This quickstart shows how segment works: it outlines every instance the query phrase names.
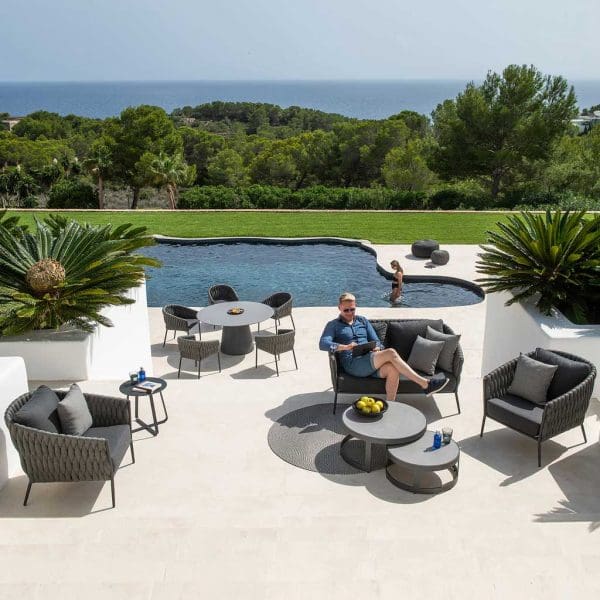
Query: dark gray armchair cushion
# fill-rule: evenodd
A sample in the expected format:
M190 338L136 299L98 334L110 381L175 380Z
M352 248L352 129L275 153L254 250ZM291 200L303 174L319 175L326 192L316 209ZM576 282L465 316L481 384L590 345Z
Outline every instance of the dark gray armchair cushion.
M61 426L57 410L59 399L56 393L46 386L40 386L32 393L31 397L20 409L14 416L14 422L29 427L52 433L61 433Z
M81 390L77 384L72 384L70 390L58 404L58 413L63 433L69 435L82 436L92 425L93 419L84 396Z
M385 343L386 348L394 348L403 359L407 360L410 354L413 345L418 335L424 338L426 337L427 327L429 326L438 331L443 332L443 324L442 320L415 319L399 322L389 322L387 329Z
M551 365L555 365L558 367L551 382L547 392L547 398L551 400L566 393L574 388L586 378L590 372L590 368L587 364L564 357L547 350L540 348L536 348L535 358L539 361Z
M419 335L416 339L412 347L411 352L407 361L408 365L431 376L435 373L438 358L444 347L444 342L429 340Z
M534 437L538 435L541 424L544 407L535 404L518 396L506 394L500 398L491 398L487 401L486 410L488 416L497 421L513 429L530 436Z
M438 358L438 366L445 371L452 372L454 355L459 344L460 338L460 334L454 335L440 332L429 326L427 328L426 336L427 340L444 341L444 346Z
M551 382L558 367L555 365L549 365L536 360L525 355L520 354L513 379L507 393L518 396L536 404L542 404L548 401L547 393Z

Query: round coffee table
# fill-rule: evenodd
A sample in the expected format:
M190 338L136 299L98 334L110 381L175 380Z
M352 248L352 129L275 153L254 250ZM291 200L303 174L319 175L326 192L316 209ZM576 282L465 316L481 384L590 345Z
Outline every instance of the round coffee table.
M129 380L124 382L120 385L119 389L122 394L127 396L127 400L131 396L135 397L135 411L134 413L136 422L140 424L140 428L132 429L132 434L145 429L155 436L159 434L159 425L165 423L168 419L168 415L162 391L167 387L167 383L164 379L152 377L148 377L144 380L159 384L160 387L151 392L134 389L138 383L132 383ZM153 418L153 424L148 424L139 418L138 411L138 398L142 396L149 397L151 410ZM158 392L162 402L165 418L159 421L157 418L153 394Z
M387 454L391 464L386 467L386 476L389 481L398 487L414 493L423 493L434 494L450 489L456 484L458 478L460 450L459 446L452 440L438 449L433 448L434 431L427 430L420 439L408 444L394 447L388 447ZM452 476L451 480L440 485L425 487L420 485L420 479L423 474L429 472L442 471L447 469ZM412 478L412 483L407 482L392 475L391 470L395 465L399 465L408 471Z
M237 301L233 302L221 302L202 309L198 312L198 320L213 325L222 326L221 352L232 355L243 355L252 351L254 347L249 325L261 322L271 317L274 313L273 308L262 303L245 301ZM242 308L245 312L237 315L231 315L226 312L232 308Z
M388 410L378 418L370 418L359 415L352 406L346 409L342 416L343 424L349 433L342 441L340 448L340 454L347 463L363 471L370 472L373 468L371 457L372 444L385 446L410 443L422 436L426 429L426 420L424 415L417 409L407 405L396 402L389 402ZM345 452L345 445L353 438L363 440L365 444L365 458L362 464L351 457ZM385 463L378 466L378 468L385 467Z

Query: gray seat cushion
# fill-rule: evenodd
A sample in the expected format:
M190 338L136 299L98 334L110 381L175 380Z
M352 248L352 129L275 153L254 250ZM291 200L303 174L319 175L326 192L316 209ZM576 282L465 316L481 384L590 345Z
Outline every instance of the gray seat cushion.
M84 396L81 390L77 384L72 384L70 390L58 404L58 413L63 433L69 435L80 436L91 427L93 422L91 414Z
M83 434L83 437L90 438L105 438L108 442L110 456L114 471L117 470L125 454L129 447L131 440L131 431L129 425L114 425L105 427L92 427Z
M339 366L338 375L338 393L375 394L385 394L385 380L377 377L355 377L345 372ZM417 384L409 380L401 378L398 388L398 394L415 394L424 393L423 389ZM441 370L437 370L435 374L444 374L449 380L447 386L443 389L441 393L451 393L457 390L457 385L456 378L452 373L447 373ZM421 375L426 378L427 374L417 371Z
M534 437L538 435L542 419L543 411L543 407L517 396L511 394L507 394L499 398L491 398L487 402L486 414L491 418L509 427L527 435Z
M389 322L384 343L387 348L394 348L403 359L407 361L417 336L426 337L428 326L437 331L443 332L443 324L442 320L416 319L397 322Z
M57 409L59 403L59 399L56 393L47 386L39 386L32 394L30 398L19 410L14 416L13 422L29 427L52 433L61 433L61 427Z
M588 364L566 358L551 351L540 348L537 348L535 352L535 359L541 362L558 367L551 382L547 392L548 399L551 400L566 393L574 388L586 378L590 372L590 368Z
M544 403L548 400L547 396L547 392L553 377L558 367L554 365L549 365L536 360L526 355L521 354L518 359L514 377L508 389L508 393L525 399L538 404Z

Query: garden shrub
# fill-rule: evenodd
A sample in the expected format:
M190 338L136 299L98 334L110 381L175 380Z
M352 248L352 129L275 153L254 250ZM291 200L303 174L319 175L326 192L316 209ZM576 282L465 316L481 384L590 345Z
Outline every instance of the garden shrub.
M48 196L47 207L53 209L89 209L98 207L98 198L97 193L94 187L84 181L77 179L63 179L54 184L51 189Z

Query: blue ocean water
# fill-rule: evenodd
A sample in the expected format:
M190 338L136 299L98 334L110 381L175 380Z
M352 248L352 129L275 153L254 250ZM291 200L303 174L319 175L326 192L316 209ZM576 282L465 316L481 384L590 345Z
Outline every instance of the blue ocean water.
M193 306L206 305L208 288L216 284L225 283L234 287L242 300L260 301L276 291L287 291L292 294L295 306L336 306L339 293L352 290L361 306L390 306L389 297L392 283L377 271L375 256L360 248L336 244L308 244L213 243L201 245L186 245L160 244L143 249L143 253L163 261L163 267L148 270L150 277L147 288L149 306L162 306L172 303ZM473 291L461 286L448 283L408 281L404 284L402 302L393 305L399 307L436 307L469 305L481 302L482 298Z
M466 86L467 80L392 80L386 81L218 81L154 82L86 82L72 83L0 82L0 112L8 112L13 115L24 115L39 109L60 113L103 118L119 114L125 107L143 104L159 105L168 111L187 105L193 106L215 100L267 102L284 106L297 105L359 118L384 118L403 110L414 110L428 115L442 100L453 97ZM581 108L600 103L600 80L572 81Z

